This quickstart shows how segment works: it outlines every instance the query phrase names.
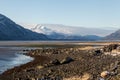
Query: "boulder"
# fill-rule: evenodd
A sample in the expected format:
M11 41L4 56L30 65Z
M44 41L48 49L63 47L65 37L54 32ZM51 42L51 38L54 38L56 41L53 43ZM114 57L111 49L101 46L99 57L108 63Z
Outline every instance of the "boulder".
M99 50L95 50L93 55L96 56L98 56L102 54L102 51L98 49Z
M107 46L104 46L103 50L105 51L103 52L110 52L115 49L118 49L116 48L120 45L116 44L111 44Z
M71 62L74 61L71 57L67 57L60 62L62 64L66 64Z
M56 65L59 65L60 63L61 62L57 59L54 60L49 63Z

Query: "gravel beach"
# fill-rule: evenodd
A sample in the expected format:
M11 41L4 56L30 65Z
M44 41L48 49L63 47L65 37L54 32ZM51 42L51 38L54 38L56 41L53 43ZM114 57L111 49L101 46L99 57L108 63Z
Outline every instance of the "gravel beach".
M57 48L44 48L32 50L29 50L28 53L24 54L33 57L34 59L33 61L28 63L14 68L7 71L0 75L0 80L97 80L101 79L101 75L100 77L101 72L105 71L109 71L109 72L114 74L109 76L110 77L106 77L103 79L115 80L119 80L120 78L119 73L120 75L120 69L119 65L120 61L120 56L105 55L104 52L98 50L101 50L101 48L96 48L98 49L92 48L88 48L88 46L81 47ZM115 75L115 71L112 70L116 64L117 62L117 72ZM86 49L83 49L84 48Z

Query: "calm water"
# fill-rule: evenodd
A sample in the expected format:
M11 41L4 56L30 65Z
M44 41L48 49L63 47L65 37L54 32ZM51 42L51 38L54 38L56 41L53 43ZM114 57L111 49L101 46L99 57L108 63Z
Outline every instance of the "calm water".
M22 50L26 48L22 47L0 47L0 74L7 70L8 69L12 68L16 66L20 66L19 65L27 63L33 60L34 59L30 57L19 53L22 53Z

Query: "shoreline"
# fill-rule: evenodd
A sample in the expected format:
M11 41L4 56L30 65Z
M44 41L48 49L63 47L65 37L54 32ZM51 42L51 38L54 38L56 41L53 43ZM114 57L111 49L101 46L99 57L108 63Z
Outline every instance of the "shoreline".
M1 54L0 59L0 72L1 70L0 74L4 73L6 71L15 67L15 66L19 66L23 64L25 64L33 60L33 58L29 56L24 55L24 53L22 53L23 51L20 47L19 49L16 47L12 48L14 47L0 47L0 56Z
M0 79L5 80L20 80L31 79L35 80L38 79L42 79L44 80L45 78L52 79L60 78L60 80L70 80L71 77L71 80L75 77L77 79L78 77L78 80L84 77L85 76L89 78L91 79L89 80L94 80L98 78L101 72L105 70L109 70L111 65L112 63L113 65L116 61L120 61L120 56L113 57L115 56L100 54L102 55L95 55L93 54L95 50L96 49L91 48L89 49L85 47L85 49L82 45L82 47L60 48L56 48L38 49L29 51L26 55L34 58L34 60L26 64L24 64L20 66L14 68L4 72L1 76L0 74ZM65 61L67 57L68 62L65 62ZM83 80L87 80L89 79L85 79ZM114 78L113 80L115 80Z
M44 56L35 56L28 54L30 55L26 54L26 56L31 56L29 57L35 58L33 60L25 64L19 65L21 66L16 66L13 68L9 69L1 74L0 75L0 79L5 80L9 80L7 79L12 80L11 78L13 78L13 80L14 80L14 75L10 75L14 73L15 73L26 70L27 69L34 67L40 63L42 63L48 60L49 60L49 58ZM5 77L8 76L7 78Z

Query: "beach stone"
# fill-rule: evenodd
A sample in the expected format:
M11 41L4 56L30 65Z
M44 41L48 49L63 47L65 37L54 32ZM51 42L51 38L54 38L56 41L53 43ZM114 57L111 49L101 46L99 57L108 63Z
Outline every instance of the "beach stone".
M102 71L104 72L101 72L100 76L103 78L105 78L111 73L107 71Z
M118 52L120 52L120 46L118 46L117 49Z
M38 69L41 69L45 67L41 65L39 65L35 67Z
M104 78L100 78L97 80L106 80Z
M42 78L43 79L39 78L36 78L36 80L46 80Z
M37 80L34 78L27 78L29 79L24 79L27 80Z
M58 75L59 76L55 76L55 80L63 80L63 78L62 77Z
M105 51L103 52L110 52L115 49L118 49L116 48L120 45L116 44L111 44L107 46L104 46L103 50Z
M84 73L83 76L74 76L67 78L63 79L66 80L94 80L90 74L86 73Z
M117 75L118 73L118 71L114 71L116 72L110 72L110 75L113 76Z
M15 80L21 80L21 78L15 78Z
M116 65L120 65L120 61L116 61L115 64Z
M35 78L31 78L30 80L35 80Z
M31 55L35 55L35 52L32 52Z
M90 80L92 77L90 74L86 73L82 76L81 80Z
M27 72L35 71L35 69L31 68L29 69L24 70Z
M52 70L50 69L46 72L51 73L52 73Z
M74 60L70 57L67 57L60 62L62 64L64 64L69 63L73 61Z
M98 49L99 50L94 50L93 54L94 56L98 56L102 54L102 51Z
M60 63L61 62L57 59L54 60L49 63L56 65L59 65Z
M40 80L51 80L51 78L47 76L42 76L44 77L37 79Z
M58 51L54 51L53 54L58 54Z

